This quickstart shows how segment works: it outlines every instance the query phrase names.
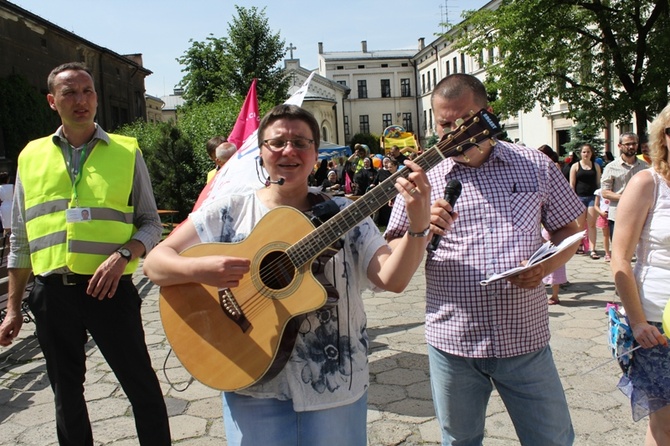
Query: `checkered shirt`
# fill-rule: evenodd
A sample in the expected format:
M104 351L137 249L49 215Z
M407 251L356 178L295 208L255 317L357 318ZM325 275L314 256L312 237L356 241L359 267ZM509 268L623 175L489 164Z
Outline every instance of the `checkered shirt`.
M584 210L583 205L550 159L539 151L499 141L488 160L477 169L446 159L428 173L432 189L432 201L441 197L448 180L457 179L462 183L462 192L454 208L459 215L452 228L442 239L437 250L429 254L426 261L426 338L428 343L441 350L459 356L480 358L517 356L535 351L547 345L550 339L546 291L542 285L530 290L516 287L504 280L483 287L478 282L494 274L518 266L542 244L541 224L552 233L576 219ZM409 226L403 198L399 197L395 203L385 236L392 238L403 236Z
M631 178L637 173L650 167L645 161L636 158L633 165L626 163L620 156L605 166L601 179L601 189L611 191L615 193L621 194L624 190ZM608 219L615 222L618 200L610 200L610 206L608 212Z

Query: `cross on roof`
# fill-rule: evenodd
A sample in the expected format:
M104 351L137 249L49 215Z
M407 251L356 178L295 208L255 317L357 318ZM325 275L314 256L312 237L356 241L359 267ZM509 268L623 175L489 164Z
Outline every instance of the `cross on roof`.
M288 48L287 46L287 50L290 51L290 59L293 59L293 50L295 50L298 48L292 45L294 44L290 43L289 46Z

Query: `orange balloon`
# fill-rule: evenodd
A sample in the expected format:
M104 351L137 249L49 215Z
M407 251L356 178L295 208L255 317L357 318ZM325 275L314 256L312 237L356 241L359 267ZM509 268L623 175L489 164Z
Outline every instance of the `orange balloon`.
M372 159L373 163L373 167L378 169L382 167L382 160L376 157L373 157Z

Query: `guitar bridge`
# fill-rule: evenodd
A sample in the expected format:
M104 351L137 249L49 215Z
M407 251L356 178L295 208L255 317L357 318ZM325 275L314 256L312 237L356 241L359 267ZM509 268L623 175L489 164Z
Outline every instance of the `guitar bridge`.
M252 326L242 311L233 294L227 287L218 291L220 305L225 314L240 327L243 332L248 331Z

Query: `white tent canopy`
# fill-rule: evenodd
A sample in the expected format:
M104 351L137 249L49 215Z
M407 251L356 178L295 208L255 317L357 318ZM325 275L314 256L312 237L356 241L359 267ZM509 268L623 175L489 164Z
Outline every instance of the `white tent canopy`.
M351 155L351 149L347 146L343 146L321 140L319 148L319 159L330 159L342 156L346 156L347 157Z

